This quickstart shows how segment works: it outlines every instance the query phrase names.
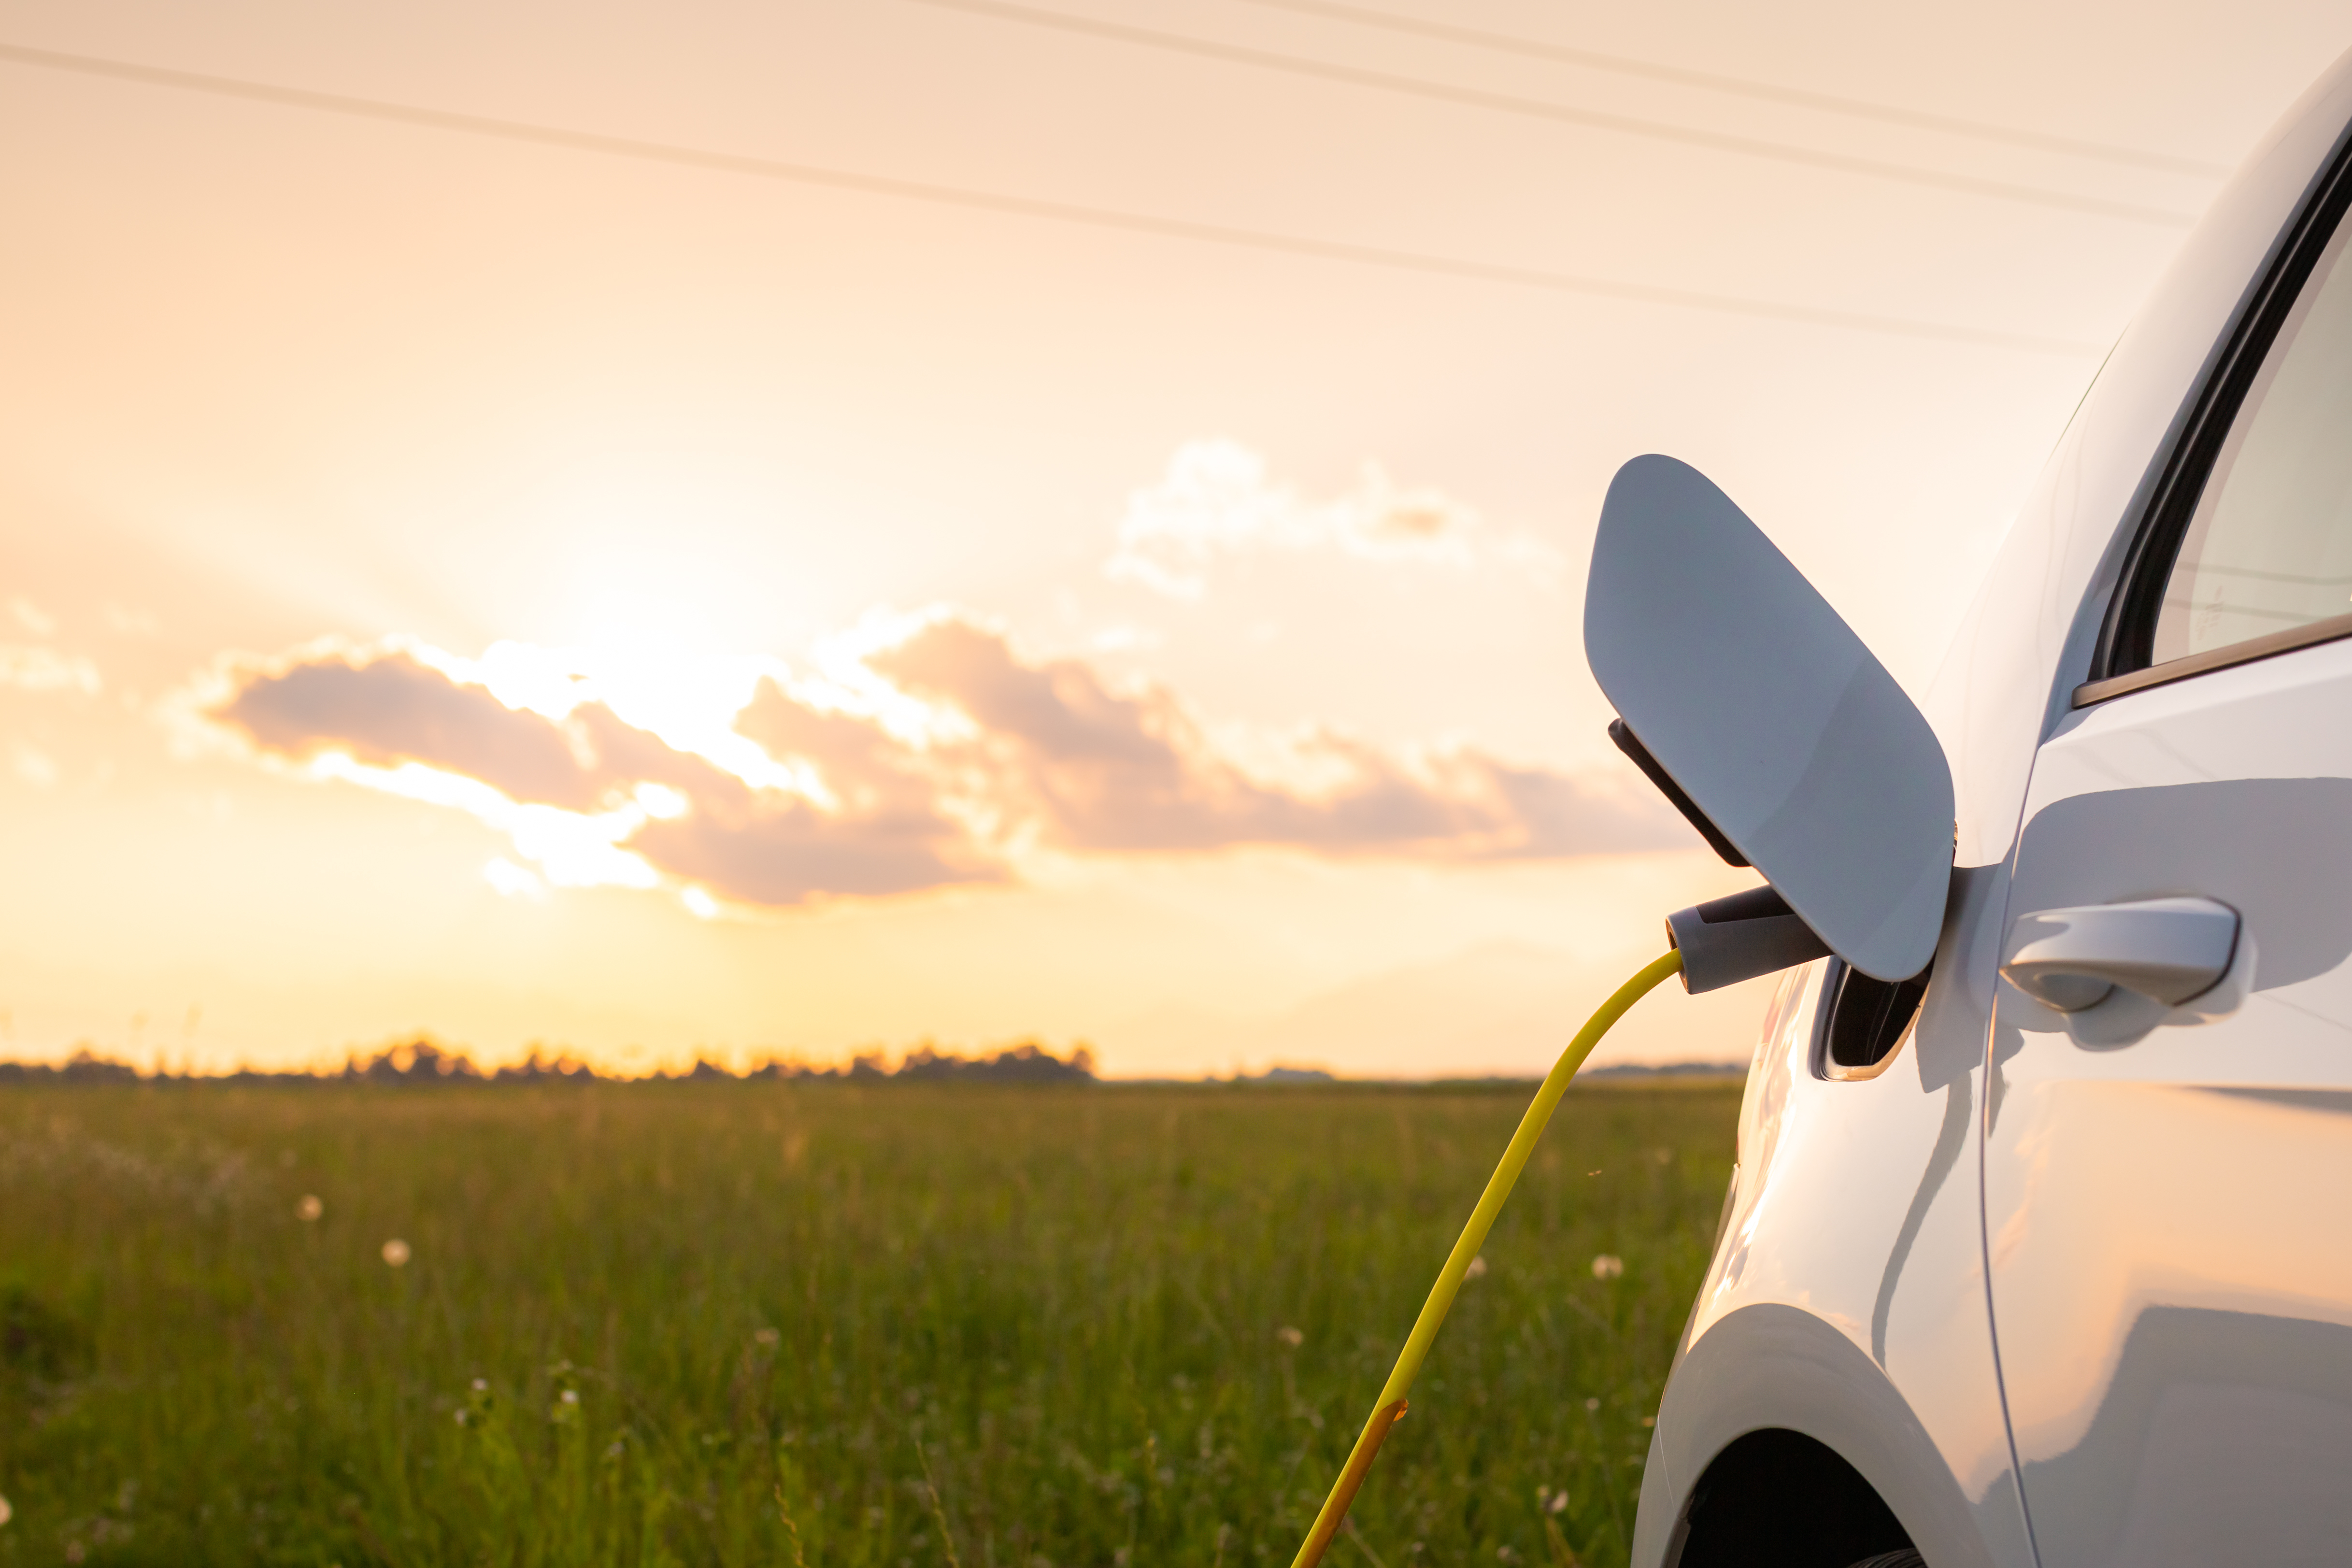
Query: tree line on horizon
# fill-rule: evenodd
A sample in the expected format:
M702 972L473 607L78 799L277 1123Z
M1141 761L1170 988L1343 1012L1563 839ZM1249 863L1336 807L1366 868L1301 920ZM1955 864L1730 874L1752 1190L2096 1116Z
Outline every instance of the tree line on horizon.
M359 1084L400 1087L769 1080L869 1084L946 1082L1028 1084L1097 1082L1095 1054L1085 1042L1076 1043L1064 1058L1032 1038L969 1058L925 1040L905 1055L894 1068L880 1050L859 1053L845 1066L818 1067L796 1060L772 1058L741 1073L701 1057L688 1069L635 1077L600 1072L572 1053L535 1047L525 1062L484 1070L464 1051L422 1035L387 1046L368 1056L352 1052L340 1070L239 1068L226 1074L142 1072L130 1063L101 1055L85 1043L63 1064L0 1061L0 1085L43 1083L108 1084L312 1085Z

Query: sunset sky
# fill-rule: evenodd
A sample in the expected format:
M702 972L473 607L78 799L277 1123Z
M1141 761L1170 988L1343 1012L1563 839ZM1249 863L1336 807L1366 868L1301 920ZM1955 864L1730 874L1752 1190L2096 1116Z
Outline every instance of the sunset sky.
M1365 1075L1540 1070L1600 994L1659 948L1665 911L1741 886L1610 749L1580 640L1583 571L1602 489L1622 459L1658 449L1696 463L1744 505L1916 693L2013 509L2109 344L2231 165L2352 36L2340 3L1580 5L1551 0L784 0L764 4L0 3L0 1055L55 1060L79 1043L167 1068L324 1063L419 1028L503 1062L541 1043L619 1068L1085 1038L1112 1074L1219 1073L1296 1061ZM1741 1058L1762 1000L1755 988L1645 1003L1601 1060Z

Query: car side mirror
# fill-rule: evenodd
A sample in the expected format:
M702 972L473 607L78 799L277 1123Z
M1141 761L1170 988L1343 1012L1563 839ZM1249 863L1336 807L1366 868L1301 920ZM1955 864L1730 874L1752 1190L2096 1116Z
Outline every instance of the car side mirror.
M1588 581L1583 635L1592 672L1621 718L1619 742L1731 864L1752 864L1822 944L1864 973L1892 983L1917 975L1933 958L1948 896L1954 847L1954 792L1947 759L1925 717L1828 603L1727 496L1693 468L1665 456L1643 456L1620 468L1605 498ZM1782 937L1687 978L1693 991L1780 967L1800 949Z

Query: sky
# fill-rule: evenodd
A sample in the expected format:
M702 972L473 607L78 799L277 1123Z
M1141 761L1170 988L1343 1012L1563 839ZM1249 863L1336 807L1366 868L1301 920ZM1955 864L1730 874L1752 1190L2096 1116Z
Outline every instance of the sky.
M1085 1040L1113 1076L1222 1074L1289 1062L1370 1076L1541 1071L1598 997L1658 950L1666 911L1742 886L1613 752L1580 645L1582 573L1609 476L1648 450L1696 463L1740 502L1915 693L2098 361L2236 161L2352 37L2352 13L2328 3L1583 5L1538 0L878 0L734 4L0 1L0 1056L54 1060L82 1046L171 1071L322 1064L425 1030L489 1063L568 1049L613 1070ZM1636 1008L1599 1061L1743 1060L1762 983Z

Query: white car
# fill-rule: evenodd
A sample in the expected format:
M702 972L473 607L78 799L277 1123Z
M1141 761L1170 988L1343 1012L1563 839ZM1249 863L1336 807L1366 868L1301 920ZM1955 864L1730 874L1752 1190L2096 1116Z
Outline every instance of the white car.
M1634 750L1690 815L1785 896L1780 948L1728 975L1831 952L1785 973L1755 1051L1723 1226L1659 1409L1633 1551L1634 1568L1843 1568L1862 1561L1997 1568L2352 1563L2352 55L2310 89L2233 178L2095 380L1991 570L1922 716L1778 556L1713 488L1668 458L1640 458L1619 478L1596 549L1587 645ZM1684 914L1687 966L1704 972L1703 929ZM1820 942L1788 947L1790 909Z

